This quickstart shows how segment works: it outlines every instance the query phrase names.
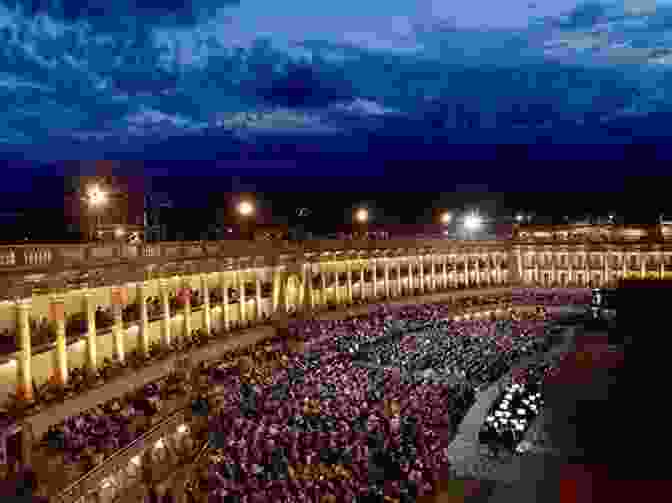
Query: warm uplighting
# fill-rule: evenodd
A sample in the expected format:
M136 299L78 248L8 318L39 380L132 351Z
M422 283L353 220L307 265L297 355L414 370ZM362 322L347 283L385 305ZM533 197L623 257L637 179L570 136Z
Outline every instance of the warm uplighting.
M115 236L118 238L120 238L124 236L125 232L126 231L122 228L120 227L115 230Z
M89 204L94 207L100 206L106 203L107 199L107 194L103 191L102 191L98 185L93 185L95 186L90 187L87 192L88 200Z
M243 201L239 203L238 208L238 213L243 216L249 216L253 214L254 212L254 206L251 202L247 201Z
M446 212L442 214L441 218L441 222L444 224L448 224L451 222L452 218L452 214L448 212Z
M187 431L187 427L184 423L177 428L178 433L185 433Z
M359 209L356 213L356 219L358 222L363 223L367 222L369 217L368 211L365 209Z

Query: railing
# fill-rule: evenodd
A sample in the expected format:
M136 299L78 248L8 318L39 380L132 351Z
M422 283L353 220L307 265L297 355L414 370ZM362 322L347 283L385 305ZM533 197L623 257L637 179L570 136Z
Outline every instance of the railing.
M302 251L313 252L324 252L358 250L382 250L431 248L439 250L448 250L457 246L478 247L502 246L503 241L461 241L436 239L432 240L393 239L387 240L314 240L298 244L287 241L261 242L250 241L178 242L146 243L134 245L116 243L108 244L14 245L0 247L0 272L15 270L19 271L55 267L65 267L84 265L99 265L137 260L142 262L160 260L190 259L202 257L241 257L275 255Z
M83 475L58 494L52 498L52 502L74 503L91 492L97 490L104 479L117 472L126 468L133 458L152 446L159 440L176 430L178 426L186 422L189 406L176 411L157 424L130 444L113 454L101 464Z

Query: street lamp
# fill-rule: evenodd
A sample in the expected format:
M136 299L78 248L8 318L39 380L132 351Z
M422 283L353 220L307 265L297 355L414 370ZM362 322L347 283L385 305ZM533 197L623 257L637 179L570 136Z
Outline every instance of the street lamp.
M107 193L101 189L98 185L94 185L89 187L87 191L87 202L90 208L94 211L96 211L96 222L94 232L100 227L100 219L101 215L100 210L107 202L108 198Z
M480 229L482 225L482 218L478 215L475 212L466 216L464 220L464 228L468 233L470 237L472 236L474 231L476 231Z
M367 210L363 208L357 211L355 216L356 220L360 223L365 223L367 222L369 217L368 210Z
M441 217L441 222L444 224L449 224L452 220L452 214L449 212L444 212Z
M255 210L253 203L247 200L244 200L238 203L237 210L238 214L243 217L243 221L241 225L244 229L248 239L252 239L253 236L250 236L251 233L248 228L249 218L254 214Z
M246 217L252 215L254 212L254 206L251 202L247 201L241 201L238 206L238 213L241 215Z

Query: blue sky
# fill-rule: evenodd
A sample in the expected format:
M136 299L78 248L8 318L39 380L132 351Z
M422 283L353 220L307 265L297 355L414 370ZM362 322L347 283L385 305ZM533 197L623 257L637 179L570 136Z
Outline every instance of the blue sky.
M594 144L665 143L671 108L669 65L672 61L672 2L650 0L582 3L571 0L524 1L344 0L338 2L238 0L148 1L0 0L0 155L45 159L118 157L139 158L234 158L239 155L292 157L297 152L351 152L359 155L412 150L422 144L428 157L448 156L445 145L492 145L513 143L527 145L577 144L587 148Z

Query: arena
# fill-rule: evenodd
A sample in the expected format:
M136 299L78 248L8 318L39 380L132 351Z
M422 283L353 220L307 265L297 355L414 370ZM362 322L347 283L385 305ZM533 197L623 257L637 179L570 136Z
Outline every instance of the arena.
M511 248L503 243L465 243L464 266L451 262L450 243L436 243L435 253L393 257L372 249L368 261L333 252L299 252L319 262L293 263L287 250L274 251L282 260L282 269L253 257L219 273L170 270L170 263L161 265L155 277L113 285L98 283L6 304L14 348L6 352L11 358L0 372L0 383L17 391L5 405L2 449L7 491L26 480L33 496L66 502L166 501L413 501L445 492L445 481L459 481L463 489L476 480L483 495L489 483L514 481L516 460L548 449L539 425L545 408L545 383L572 350L574 325L566 320L590 313L591 284L610 285L630 264L622 253L624 269L612 269L606 253L600 266L583 260L580 274L557 253L544 263L545 237L536 245L521 235ZM662 254L657 275L667 275L667 254ZM535 247L536 260L530 267L524 247ZM400 244L391 240L385 245L397 250ZM103 306L109 296L111 310Z

